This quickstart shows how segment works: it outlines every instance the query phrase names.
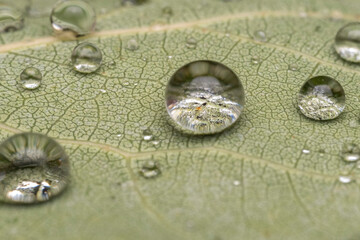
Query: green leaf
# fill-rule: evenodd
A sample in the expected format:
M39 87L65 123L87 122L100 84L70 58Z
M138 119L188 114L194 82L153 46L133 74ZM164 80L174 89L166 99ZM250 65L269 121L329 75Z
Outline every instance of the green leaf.
M0 239L184 239L224 240L235 239L309 240L330 239L359 239L360 200L360 171L355 164L346 164L340 156L344 142L360 144L359 109L360 65L346 63L337 56L333 47L333 39L338 29L346 23L359 20L360 5L358 0L286 0L234 0L230 1L210 0L152 0L138 6L123 7L120 0L89 1L96 9L98 15L97 32L83 39L97 44L103 51L104 63L97 73L86 75L77 73L70 67L70 53L78 41L62 41L52 36L49 13L55 1L5 0L6 3L27 11L24 30L0 34L0 119L1 139L22 131L40 132L53 137L66 147L72 164L72 183L64 194L48 203L34 206L14 206L0 203ZM218 135L201 137L184 135L167 124L164 103L164 89L171 75L182 65L198 59L208 59L221 62L235 71L243 83L246 94L246 106L240 121L232 128ZM314 75L326 75L336 78L345 89L347 101L345 112L336 120L323 122L306 119L296 107L297 92L306 79ZM25 66L35 66L43 72L43 85L35 91L24 91L18 84L19 75ZM156 179L144 179L139 173L142 164L150 159L157 161L162 172ZM260 30L266 32L267 42L253 41L253 33ZM144 128L152 131L157 145L150 141L144 141L142 135ZM127 41L135 37L140 47L135 51L126 50ZM196 49L186 48L186 41L189 37L198 40ZM338 181L341 174L350 174L353 181L347 184ZM161 13L164 7L172 7L173 16ZM259 58L259 64L252 64L252 58ZM302 153L303 149L310 150L308 154Z

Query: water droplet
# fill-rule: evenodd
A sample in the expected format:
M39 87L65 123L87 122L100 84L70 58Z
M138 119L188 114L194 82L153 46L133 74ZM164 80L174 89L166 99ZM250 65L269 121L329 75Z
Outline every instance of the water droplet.
M171 7L167 6L163 8L162 9L162 14L165 16L169 17L173 15L173 11Z
M260 30L259 31L255 31L253 37L255 41L261 42L265 42L267 41L267 37L265 32Z
M298 69L296 65L289 65L288 69L291 71L297 71Z
M189 49L196 49L197 45L197 40L193 38L188 38L186 41L186 47Z
M159 145L160 141L155 140L157 141L152 141L152 144L155 146Z
M170 80L166 89L166 107L172 123L177 128L187 133L196 134L211 134L220 132L234 124L241 114L245 101L244 89L239 79L233 71L227 67L219 63L211 61L196 61L186 65L177 70Z
M128 6L139 5L144 3L148 0L122 0L122 5L124 6Z
M148 129L147 129L143 131L143 138L145 141L149 141L153 139L153 137L152 132Z
M67 1L61 1L57 4L56 4L51 13L50 19L53 28L56 33L60 33L62 34L66 32L74 35L79 36L87 34L91 32L94 28L96 20L95 10L87 3L85 1L75 0L69 0Z
M172 56L168 56L169 59L172 59L174 57Z
M145 178L154 178L160 175L161 173L161 171L158 164L155 162L150 160L145 163L144 164L140 170L139 174Z
M360 123L360 120L358 119L351 119L349 122L349 126L353 128L355 128L359 127Z
M351 23L347 25L346 25L339 30L335 38L335 48L340 57L348 61L353 62L360 62L360 22L355 22L357 23Z
M298 98L298 105L301 111L306 117L311 118L317 120L329 120L338 117L345 107L345 93L341 85L334 79L330 77L324 76L317 76L312 78L311 78L301 87Z
M350 144L346 144L343 146L342 155L344 161L349 162L354 162L359 160L360 158L360 149L358 145L352 143Z
M23 14L19 11L11 7L3 5L0 5L0 32L9 32L18 30L24 27L24 18Z
M106 93L107 91L104 89L103 89L98 90L102 93Z
M238 186L240 185L240 181L236 180L234 180L233 183L233 185Z
M115 136L120 137L122 136L122 134L118 134Z
M309 154L310 152L310 150L304 149L302 151L303 154Z
M130 39L127 43L126 49L131 51L135 51L135 50L139 49L139 45L136 39Z
M352 180L350 176L344 176L346 175L342 176L339 176L339 181L342 183L350 183Z
M73 51L71 57L72 63L76 71L83 73L90 73L95 71L101 66L102 58L102 54L99 48L95 45L91 43L85 42L76 46Z
M251 59L252 64L258 64L260 59L258 58L260 57L255 56L254 55Z
M27 203L27 204L46 201L62 192L65 188L69 181L69 163L68 158L62 147L52 139L44 135L33 133L22 133L13 136L5 140L0 146L0 175L2 176L0 182L0 200L12 203Z
M20 75L20 81L23 88L32 90L38 88L41 84L42 76L41 72L37 68L31 67L26 67L28 68L24 69Z

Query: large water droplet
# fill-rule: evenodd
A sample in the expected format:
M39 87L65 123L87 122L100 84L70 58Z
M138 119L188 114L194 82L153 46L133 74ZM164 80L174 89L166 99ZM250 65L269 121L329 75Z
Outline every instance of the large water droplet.
M15 31L20 29L23 28L24 24L24 17L22 13L15 9L11 7L3 5L0 5L0 32L6 32Z
M354 162L359 160L360 158L360 149L358 145L352 143L350 144L345 144L343 147L342 156L344 161L349 162Z
M134 51L138 49L139 49L139 45L136 39L130 39L127 43L126 49L131 50L129 51Z
M95 45L91 43L85 42L76 46L73 51L71 57L72 63L74 67L78 72L85 73L90 73L95 71L101 66L102 58L102 54L100 49Z
M179 129L187 133L196 134L211 134L220 132L234 124L241 114L245 103L245 96L243 86L233 71L227 67L219 63L211 61L197 61L188 64L180 68L171 78L168 84L165 95L167 111L174 126Z
M94 28L96 20L95 10L87 3L85 1L75 0L69 0L67 1L60 1L52 10L50 18L53 29L58 33L70 32L76 36L83 35L90 33Z
M360 22L355 22L357 23L351 23L341 28L338 32L335 38L335 48L338 54L344 59L351 62L360 62Z
M189 49L196 49L197 45L197 40L193 38L188 38L186 41L186 47Z
M317 120L329 120L338 117L345 107L345 93L341 85L334 79L330 77L324 76L317 76L310 79L301 87L298 98L298 105L301 111L306 117L311 118Z
M159 167L158 163L155 162L150 160L143 164L142 168L140 170L139 174L145 178L154 178L161 174L161 171Z
M4 141L0 146L0 180L0 200L12 203L27 203L27 204L46 201L62 192L65 188L69 181L69 163L67 155L60 145L52 139L44 135L33 133L21 133L13 136Z
M265 32L260 30L259 31L255 31L253 35L254 40L260 42L265 42L267 41L267 37Z
M42 75L39 69L32 67L26 67L28 68L24 69L20 75L20 81L23 88L32 90L37 88L41 85Z

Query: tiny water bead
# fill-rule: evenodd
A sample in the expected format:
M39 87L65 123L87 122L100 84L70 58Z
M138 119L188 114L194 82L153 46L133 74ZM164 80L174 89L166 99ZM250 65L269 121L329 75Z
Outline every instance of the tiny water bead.
M341 175L343 176L339 176L338 180L342 183L348 183L352 182L352 180L351 176L345 175Z
M139 49L139 44L136 39L130 39L127 43L126 48L127 50L134 51Z
M260 42L265 42L267 41L267 37L265 32L260 30L256 31L255 31L253 35L254 40Z
M358 145L352 143L350 144L346 144L343 146L342 157L344 161L349 162L354 162L359 160L360 158L360 149Z
M347 25L346 25L339 30L335 38L335 48L340 57L348 61L353 62L360 62L360 22L354 22L356 23L351 23Z
M76 0L68 0L66 1L62 1L55 5L51 13L50 19L53 28L57 33L72 32L75 36L79 36L84 35L90 33L94 29L96 20L96 15L94 10L89 4L84 1Z
M52 139L42 134L30 133L21 133L13 136L5 140L0 146L0 200L5 202L14 203L25 203L27 204L41 202L49 200L63 191L69 182L70 175L69 172L70 168L68 158L63 148L56 142Z
M72 53L71 57L72 63L76 71L83 73L90 73L95 71L101 66L102 58L102 54L100 49L95 45L91 43L85 42L81 43L75 47Z
M345 93L342 87L339 82L334 79L330 77L324 76L317 76L307 80L305 84L301 88L298 97L298 105L302 113L307 117L316 120L329 120L338 117L345 107Z
M243 87L239 79L232 70L222 64L211 61L195 61L184 66L177 70L170 80L167 86L165 96L165 102L167 111L170 117L170 122L177 128L187 133L194 134L212 134L220 132L234 124L238 119L242 112L245 102L245 96Z
M9 32L18 30L24 27L24 18L23 14L19 11L11 7L4 5L0 5L0 32Z
M189 49L196 49L197 45L197 40L194 38L188 38L186 41L186 47Z
M143 138L145 141L149 141L153 139L153 137L152 132L148 129L147 129L143 131Z
M143 176L145 178L154 178L160 175L161 173L161 171L157 162L151 160L146 162L145 162L141 168L139 172L141 176Z
M28 68L24 69L20 75L20 81L23 88L32 90L37 88L41 85L42 75L39 69L32 67L26 67Z

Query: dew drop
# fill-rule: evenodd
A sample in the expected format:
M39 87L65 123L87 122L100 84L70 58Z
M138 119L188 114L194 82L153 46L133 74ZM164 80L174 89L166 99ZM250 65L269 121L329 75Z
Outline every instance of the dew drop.
M38 88L41 85L42 75L39 69L32 67L28 67L22 71L20 75L20 82L23 88L31 90Z
M104 89L103 89L98 90L102 93L106 93L107 91Z
M261 42L265 42L267 41L267 37L265 32L260 30L259 31L255 31L253 37L255 41Z
M303 149L302 152L304 154L309 154L310 152L311 151L307 149Z
M307 117L316 120L329 120L338 117L345 107L345 93L341 85L334 79L330 77L324 76L318 76L308 79L305 84L301 88L298 97L298 105L302 113Z
M360 62L360 22L355 22L357 23L351 23L347 25L346 25L339 30L335 38L335 47L336 51L340 56L342 58L345 60L352 62Z
M291 71L297 71L298 69L296 65L289 65L288 69Z
M188 38L186 41L186 47L189 49L196 49L197 45L197 40L193 38Z
M84 1L76 0L69 0L67 1L61 1L57 4L56 4L51 13L50 18L52 26L55 32L62 34L66 32L70 33L76 36L79 36L88 34L94 29L96 20L96 15L94 10L89 4Z
M19 11L11 7L3 5L0 5L0 32L10 32L22 29L24 25L24 18L23 14Z
M69 163L67 155L61 146L52 139L44 135L33 133L22 133L13 136L5 140L0 146L0 175L2 176L0 180L0 200L5 202L29 204L46 201L61 193L65 188L69 182Z
M339 178L338 178L341 183L350 183L352 180L350 176L348 176L342 175L344 176L339 176Z
M126 49L131 51L135 51L135 50L139 49L139 45L136 39L130 39L127 43Z
M173 15L173 9L171 7L167 6L163 8L162 9L162 14L165 16L169 17Z
M139 172L141 176L143 176L145 178L154 178L160 175L161 173L161 171L158 164L155 162L150 160L143 164L143 165Z
M239 186L240 185L240 181L236 180L234 180L233 183L234 186Z
M352 143L350 144L346 144L343 146L342 155L343 160L347 162L354 162L359 160L360 158L360 149L358 145Z
M196 61L186 65L177 70L171 78L167 86L165 95L167 111L170 117L170 122L177 128L187 133L194 134L211 134L220 132L234 124L241 114L245 101L244 89L239 79L232 70L222 64L211 61Z
M82 73L90 73L95 71L101 66L102 58L102 54L100 49L95 45L91 43L86 42L82 43L81 43L75 47L72 53L71 59L75 70Z
M257 63L258 65L260 60L259 57L255 56L254 55L251 59L252 64L256 65Z
M143 139L146 141L151 141L153 138L152 132L148 129L147 129L143 131Z

